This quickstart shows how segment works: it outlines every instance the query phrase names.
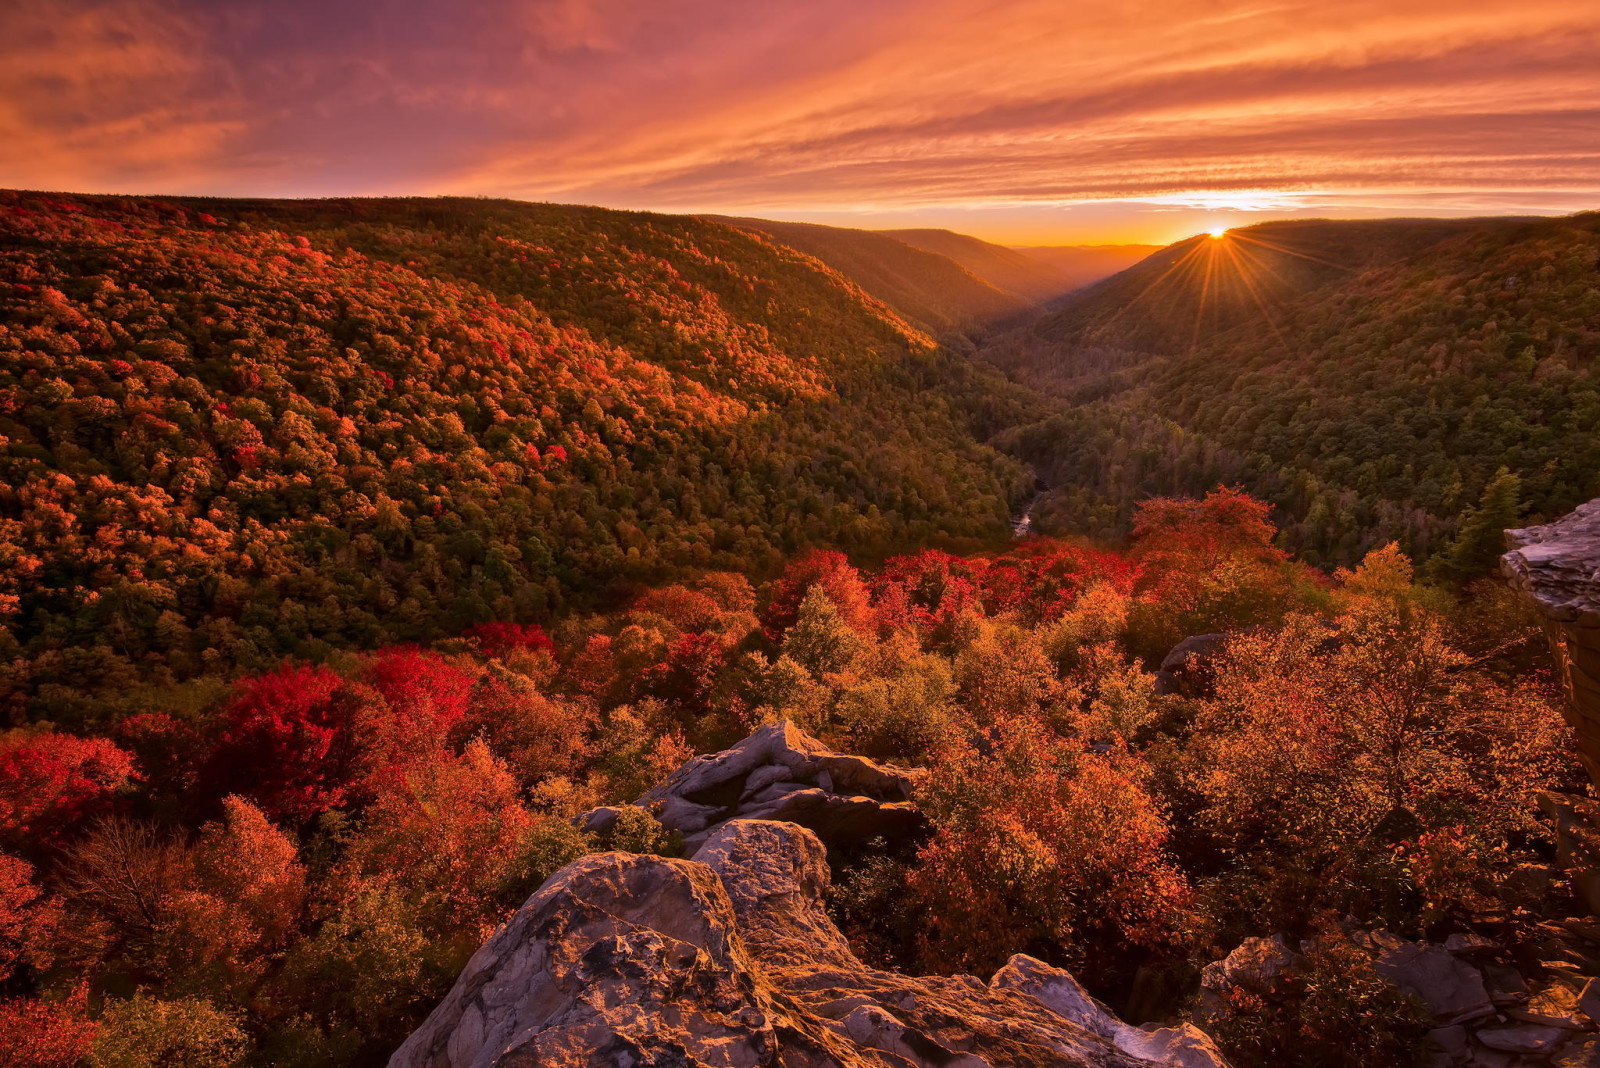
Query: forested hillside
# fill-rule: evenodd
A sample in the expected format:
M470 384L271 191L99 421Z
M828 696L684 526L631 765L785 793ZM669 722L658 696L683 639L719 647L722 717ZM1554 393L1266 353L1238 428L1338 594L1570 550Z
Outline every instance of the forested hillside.
M948 343L963 345L1000 323L1025 315L1031 308L1028 298L1003 290L945 255L917 248L887 233L821 225L738 218L722 220L812 256L845 276L916 325Z
M136 688L341 649L426 639L492 620L530 622L693 565L764 573L795 548L820 542L879 552L938 539L995 537L1027 481L1020 467L977 442L1022 412L1014 392L933 344L849 283L786 249L711 221L470 199L277 202L127 199L0 193L0 643L6 709L32 718L80 721Z
M1278 505L1285 545L1322 564L1348 563L1391 539L1450 579L1484 573L1499 545L1492 532L1532 515L1559 513L1600 492L1600 383L1595 364L1600 348L1600 214L1561 219L1278 223L1185 241L1078 296L1060 312L997 340L983 354L1014 375L1071 402L1066 411L1002 439L1060 488L1043 509L1047 524L1109 536L1124 530L1134 502L1154 493L1200 493L1219 483L1241 483Z

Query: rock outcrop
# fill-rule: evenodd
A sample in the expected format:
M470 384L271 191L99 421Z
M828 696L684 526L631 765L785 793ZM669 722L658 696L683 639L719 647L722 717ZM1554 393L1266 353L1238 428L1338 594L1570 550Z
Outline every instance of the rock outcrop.
M925 772L880 764L862 757L835 752L788 722L765 726L726 751L695 757L635 803L653 813L665 827L682 833L688 852L698 847L718 825L733 819L761 819L792 822L810 829L829 846L856 846L879 837L895 841L922 828L925 819L910 799L912 791ZM588 831L603 831L617 809L599 809L585 815L583 825Z
M1511 585L1539 610L1555 653L1568 701L1567 715L1574 729L1581 759L1593 779L1600 783L1600 499L1586 503L1567 516L1546 525L1506 531L1509 550L1502 558L1501 570Z
M1226 1068L1204 1033L1192 1027L1144 1030L1127 1026L1082 991L1070 975L1024 956L1015 957L988 985L972 977L914 977L872 969L856 958L823 907L829 881L825 847L813 832L791 823L737 819L711 829L690 861L609 852L585 857L555 874L471 960L449 995L391 1059L390 1068L507 1068L538 1065L703 1066L797 1068L1064 1066Z

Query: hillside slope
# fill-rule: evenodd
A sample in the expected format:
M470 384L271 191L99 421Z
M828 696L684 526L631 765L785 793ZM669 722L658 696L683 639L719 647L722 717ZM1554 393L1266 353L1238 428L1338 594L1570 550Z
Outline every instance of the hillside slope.
M1220 240L1204 234L1170 245L1120 272L1063 299L1058 309L994 341L988 355L1025 377L1059 386L1080 374L1099 373L1109 357L1121 364L1137 363L1150 356L1178 354L1235 326L1273 321L1288 304L1321 287L1350 279L1367 269L1395 262L1456 235L1503 226L1504 220L1399 220L1364 221L1322 220L1274 222L1229 231Z
M1133 502L1152 493L1201 491L1220 482L1241 482L1280 506L1287 545L1324 563L1347 563L1391 539L1420 559L1447 547L1463 511L1472 508L1503 466L1520 479L1520 499L1534 515L1554 515L1600 492L1600 274L1600 213L1561 219L1270 225L1227 237L1186 241L1085 293L1056 315L998 340L984 356L1079 406L1005 440L1063 486L1048 514L1062 525L1105 532L1120 529Z
M760 572L808 542L880 547L1001 534L1021 471L974 439L976 410L991 405L990 423L1012 419L1006 392L813 261L721 225L690 219L554 206L471 200L246 201L122 199L0 192L0 647L2 700L40 717L78 717L92 693L352 646L425 639L489 620L538 620L571 600L696 565Z
M991 285L1035 303L1043 303L1121 271L1161 248L1155 245L1014 248L993 244L971 236L941 229L899 229L881 231L915 247L948 257Z
M1028 312L1029 300L996 287L946 256L917 248L885 233L811 224L779 222L759 219L714 217L733 226L763 234L775 241L817 259L848 278L919 327L943 339L959 342L980 334L994 324Z

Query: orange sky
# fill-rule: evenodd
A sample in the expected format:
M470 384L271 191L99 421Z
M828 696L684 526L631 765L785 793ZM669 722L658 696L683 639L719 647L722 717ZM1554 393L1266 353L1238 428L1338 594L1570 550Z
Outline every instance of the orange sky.
M1323 0L1319 2L976 0L368 0L9 0L0 6L0 185L92 191L300 196L420 193L482 194L665 210L746 214L874 227L944 226L1012 244L1170 240L1213 227L1295 215L1557 213L1600 207L1600 3L1595 0Z

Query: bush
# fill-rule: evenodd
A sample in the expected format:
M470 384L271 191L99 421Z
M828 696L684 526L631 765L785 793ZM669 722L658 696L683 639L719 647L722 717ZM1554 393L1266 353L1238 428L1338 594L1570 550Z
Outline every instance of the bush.
M104 1010L88 1059L93 1068L226 1068L239 1062L249 1043L236 1015L219 1009L203 998L160 1000L140 993L129 999L110 1002Z

